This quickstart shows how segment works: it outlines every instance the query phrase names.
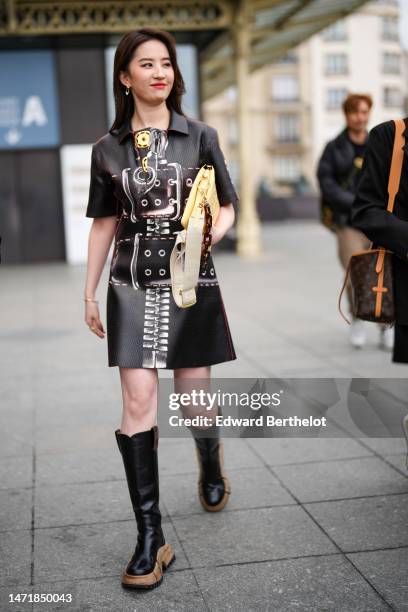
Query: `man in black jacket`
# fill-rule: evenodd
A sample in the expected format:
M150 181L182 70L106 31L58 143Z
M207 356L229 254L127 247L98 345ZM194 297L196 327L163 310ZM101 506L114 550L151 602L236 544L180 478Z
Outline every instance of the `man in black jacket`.
M370 96L363 94L351 94L343 101L343 109L346 121L346 126L338 136L327 144L319 161L317 172L322 198L322 221L336 233L338 245L338 253L342 268L346 271L351 255L355 252L368 248L369 240L362 232L351 226L351 208L357 189L366 148L368 134L367 126L372 105L372 100ZM354 347L359 348L363 346L366 338L365 325L362 321L353 318L350 330L350 341ZM393 339L393 332L381 326L381 346L388 349L392 349ZM350 284L347 289L350 314L352 312L352 298Z
M343 101L343 109L346 121L346 126L337 137L327 143L318 164L317 175L321 191L324 223L336 231L347 227L351 229L351 235L358 236L358 240L364 240L360 233L350 227L350 211L355 195L358 178L364 156L367 138L367 126L372 102L370 96L355 94L351 94Z

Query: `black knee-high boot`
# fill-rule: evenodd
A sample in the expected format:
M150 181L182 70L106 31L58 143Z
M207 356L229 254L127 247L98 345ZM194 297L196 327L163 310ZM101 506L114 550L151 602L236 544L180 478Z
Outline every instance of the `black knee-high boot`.
M122 456L131 500L138 528L137 544L133 555L128 563L122 578L122 586L136 588L152 588L157 586L162 582L163 572L176 557L170 544L166 544L161 525L161 514L159 508L159 482L157 449L158 445L158 429L157 425L148 430L130 436L121 433L119 429L115 431L117 443Z
M197 458L199 467L198 493L201 504L205 510L213 512L222 510L228 502L231 491L230 482L223 470L224 460L224 447L219 435L219 427L214 424L209 428L204 430L206 433L206 437L202 436L202 430L193 427L189 427L195 441ZM220 408L218 413L221 414Z

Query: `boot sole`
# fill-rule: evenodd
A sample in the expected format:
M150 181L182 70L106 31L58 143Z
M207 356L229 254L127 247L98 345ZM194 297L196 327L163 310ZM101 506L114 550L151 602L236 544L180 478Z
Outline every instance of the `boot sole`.
M176 557L174 552L170 544L166 544L158 549L155 566L154 570L151 573L139 576L130 575L125 572L122 576L122 586L126 588L137 589L152 589L157 587L163 582L163 572L172 564Z
M220 502L216 505L210 506L206 501L204 496L202 492L201 483L201 465L199 452L196 447L196 453L198 461L200 468L200 478L198 484L198 494L200 502L202 506L206 511L211 512L216 512L221 510L225 507L228 502L231 491L230 481L224 472L224 446L221 440L220 445L220 461L221 475L223 479L224 483L225 490L224 495Z

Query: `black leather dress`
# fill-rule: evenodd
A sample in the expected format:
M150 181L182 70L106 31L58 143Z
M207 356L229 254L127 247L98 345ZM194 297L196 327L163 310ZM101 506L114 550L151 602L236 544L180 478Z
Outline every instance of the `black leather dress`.
M91 179L86 217L117 216L118 220L110 269L107 297L107 333L109 366L170 369L211 365L236 359L234 348L212 257L201 264L196 304L187 308L179 308L172 297L169 264L170 256L178 232L182 229L181 218L194 178L204 163L214 164L219 205L236 204L238 197L233 185L219 144L216 130L203 122L185 117L172 109L169 129L148 128L132 132L129 122L120 129L109 132L96 142L92 147Z

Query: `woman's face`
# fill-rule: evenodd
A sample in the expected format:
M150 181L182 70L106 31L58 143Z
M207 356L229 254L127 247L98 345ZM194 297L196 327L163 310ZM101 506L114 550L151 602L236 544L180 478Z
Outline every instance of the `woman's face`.
M167 47L161 41L153 39L140 44L137 48L128 66L128 72L120 72L120 78L122 83L130 88L136 100L140 100L153 105L159 104L166 100L171 91L174 81L174 73ZM154 86L159 83L165 84L162 86Z

